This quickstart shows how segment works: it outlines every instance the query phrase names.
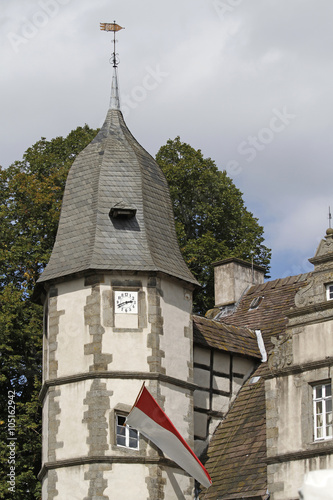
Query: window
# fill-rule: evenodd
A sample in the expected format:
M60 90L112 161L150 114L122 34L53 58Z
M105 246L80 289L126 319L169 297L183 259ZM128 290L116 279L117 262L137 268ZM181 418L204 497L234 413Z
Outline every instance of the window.
M314 416L314 440L321 440L332 439L332 396L331 383L322 383L324 384L317 385L313 387L313 394Z
M326 285L326 294L327 300L333 300L333 284L331 283Z
M134 449L139 449L139 434L137 430L131 428L125 424L126 420L126 415L116 414L116 442L117 446L129 448Z
M251 303L249 309L249 310L253 310L258 308L264 297L263 296L259 296L255 298L254 298Z

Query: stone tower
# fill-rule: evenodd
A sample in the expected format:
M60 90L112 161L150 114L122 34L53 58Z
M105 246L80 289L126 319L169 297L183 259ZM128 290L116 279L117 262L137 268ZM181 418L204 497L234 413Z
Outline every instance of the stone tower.
M135 400L143 381L189 444L193 446L193 391L192 328L191 324L192 294L196 281L183 261L177 242L171 203L166 179L155 161L138 143L127 128L119 107L117 76L114 68L112 102L103 126L95 138L78 156L71 167L66 184L57 236L50 260L38 283L38 292L44 305L44 346L42 399L43 405L43 452L41 478L43 500L70 500L193 499L193 480L144 438L123 424L126 416Z

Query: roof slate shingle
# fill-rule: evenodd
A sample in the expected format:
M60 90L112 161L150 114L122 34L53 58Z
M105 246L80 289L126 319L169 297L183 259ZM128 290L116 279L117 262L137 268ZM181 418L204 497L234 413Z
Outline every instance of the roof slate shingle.
M140 146L129 131L119 110L109 110L104 124L95 138L76 158L68 174L56 240L50 260L39 281L43 282L87 270L100 270L159 271L197 285L197 282L185 264L179 249L174 226L174 217L167 182L160 168L152 157ZM136 209L136 216L130 219L110 219L109 215L110 209L119 203Z

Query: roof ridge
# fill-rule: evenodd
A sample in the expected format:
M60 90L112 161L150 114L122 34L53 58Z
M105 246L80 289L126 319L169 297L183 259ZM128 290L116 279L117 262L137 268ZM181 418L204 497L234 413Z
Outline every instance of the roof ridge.
M91 246L89 250L89 254L88 261L91 268L92 265L93 257L95 253L97 242L97 231L98 227L97 223L98 219L98 197L101 175L101 171L103 163L104 157L104 150L102 150L102 144L104 143L99 143L99 155L98 162L97 166L98 166L96 177L96 184L98 187L98 189L93 189L93 199L92 206L96 208L93 213L94 217L94 231L92 236L92 240L93 244ZM100 153L103 151L103 154Z
M213 318L206 318L208 317L193 314L192 317L193 319L197 318L204 321L211 322L219 326L223 325L225 327L230 331L231 328L233 328L241 330L247 330L252 332L255 333L255 330L252 329L248 327L235 325L228 323L223 322L221 318L217 320Z
M301 281L305 281L312 272L304 273L298 275L283 277L285 278L277 278L273 280L269 280L261 284L255 285L249 289L247 294L253 294L258 291L263 291L269 289L276 288L280 288L280 287L297 283Z

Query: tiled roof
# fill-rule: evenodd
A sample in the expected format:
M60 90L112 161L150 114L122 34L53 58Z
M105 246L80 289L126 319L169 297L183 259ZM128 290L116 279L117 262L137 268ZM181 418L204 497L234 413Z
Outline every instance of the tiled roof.
M193 316L193 335L194 343L205 347L209 347L237 354L249 356L260 359L262 357L259 349L256 334L251 330L247 328L233 326L225 324L199 316Z
M257 497L264 498L267 489L265 460L266 454L265 400L264 382L262 378L257 382L252 384L248 381L240 391L235 402L222 425L220 425L213 438L208 449L206 467L212 478L212 485L200 498L205 500L251 498Z
M187 267L180 252L174 226L174 219L168 186L163 173L155 161L138 143L130 133L119 110L109 110L104 124L96 137L78 156L71 167L66 184L57 236L49 263L39 281L41 282L88 270L100 270L159 271L192 283L197 283ZM135 218L109 218L110 209L116 206L121 206L136 211Z
M262 363L245 385L241 389L227 415L216 430L203 460L213 480L213 485L199 497L203 500L218 499L222 500L241 498L266 498L267 482L267 476L265 460L266 452L265 392L263 375L268 371L267 363ZM244 296L233 314L222 318L224 326L229 325L261 330L267 352L272 349L271 337L284 334L286 330L287 322L286 314L294 304L294 298L296 293L301 287L306 285L308 275L301 275L273 281L252 287ZM264 297L257 309L249 310L252 302L255 297ZM260 375L259 381L251 383L252 378Z
M287 313L291 308L295 306L294 299L296 293L300 287L305 286L308 274L299 275L267 282L263 284L252 286L241 300L237 308L234 313L228 316L221 318L222 323L254 329L260 329L262 334L267 353L274 347L271 341L271 337L285 333L288 320ZM252 301L258 297L264 297L256 309L250 309Z

